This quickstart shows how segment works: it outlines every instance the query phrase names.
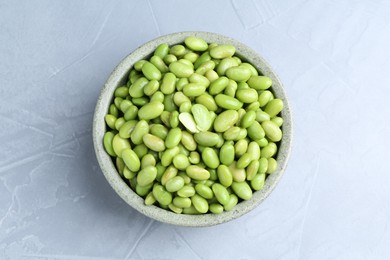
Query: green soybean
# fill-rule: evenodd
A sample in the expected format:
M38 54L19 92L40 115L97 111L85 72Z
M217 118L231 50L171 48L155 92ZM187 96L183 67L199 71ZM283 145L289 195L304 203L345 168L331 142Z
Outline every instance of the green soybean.
M238 120L238 115L237 111L233 110L226 110L218 115L215 120L214 123L214 130L217 132L223 132L227 130L235 124Z
M246 175L246 179L249 181L253 179L257 173L259 168L259 161L257 160L252 160L246 169L247 174Z
M252 125L247 128L248 134L249 137L253 140L257 140L263 138L265 135L265 131L262 126L256 121L254 121Z
M268 164L267 173L270 174L275 172L277 168L277 161L273 158L269 158L268 160Z
M236 95L237 99L242 102L245 103L252 103L258 100L258 94L256 90L254 89L248 88L250 89L241 89L237 90Z
M249 145L247 140L245 139L240 139L239 142L238 140L234 146L235 154L238 157L240 157L247 152L248 146Z
M201 132L194 134L194 139L198 145L210 147L214 146L218 143L219 139L219 138L218 134L211 132L207 131L205 132Z
M105 115L105 121L106 123L110 128L115 130L115 123L117 119L116 117L110 114L106 114L108 115Z
M183 102L180 106L179 109L180 113L184 113L185 112L189 113L191 110L192 105L190 101L185 101L187 102Z
M140 120L135 126L133 131L131 133L131 141L135 144L137 145L142 143L143 139L143 136L149 132L149 124L144 120Z
M157 56L153 56L150 58L150 62L162 73L166 73L169 69L167 65L166 65L161 57Z
M208 72L207 70L205 74L204 74L206 78L207 78L210 83L211 83L218 79L219 77L218 73L213 70L208 70Z
M144 120L150 120L159 117L164 110L164 106L161 102L155 101L153 101L143 106L139 109L138 114L139 119Z
M210 56L209 52L204 52L204 53L200 55L198 59L196 60L194 64L194 68L196 69L205 62L211 60L211 56Z
M121 155L124 162L128 169L133 172L137 172L140 168L140 160L135 152L129 148L127 148L123 150ZM144 184L139 184L142 185Z
M237 67L232 67L226 70L226 75L228 78L238 82L244 82L248 80L251 76L251 71L247 68L243 66L235 66Z
M284 121L282 117L280 117L276 116L272 118L271 121L279 127L280 127L282 126Z
M219 157L221 163L228 166L229 165L234 161L235 153L234 146L230 143L225 143L220 149Z
M168 148L172 148L176 146L180 143L182 137L182 133L181 129L177 127L178 128L173 128L170 130L169 131L167 136L165 140L165 146Z
M200 156L198 152L191 152L189 158L189 162L192 164L198 164L200 161Z
M262 148L261 153L261 157L267 158L267 159L272 157L276 154L277 150L277 147L275 143L271 142L269 142L266 146Z
M180 57L184 55L186 51L185 47L183 45L179 44L177 45L175 45L170 48L169 53L175 55L176 57Z
M151 134L145 134L143 137L143 143L150 149L157 152L161 152L165 150L166 148L166 147L163 140L159 137Z
M184 180L183 178L179 176L176 176L170 179L166 182L165 186L167 190L167 191L171 192L175 192L183 188L184 184Z
M135 189L136 193L140 196L143 197L147 195L149 193L153 186L153 183L151 183L145 186L139 185L136 180L137 180L137 178L133 178L131 181L130 179L130 184L134 179L135 181L136 184Z
M175 197L172 202L176 207L183 208L189 208L192 204L191 199L186 197L185 198L181 197Z
M172 163L173 159L180 151L179 147L175 146L177 147L170 148L165 150L162 155L161 160L161 162L163 166L167 166L171 164Z
M124 115L124 119L127 121L136 119L137 118L139 109L134 105L131 105L126 111Z
M240 121L240 126L243 128L247 128L251 126L254 122L256 119L256 112L254 111L249 111L247 112L246 112Z
M180 107L180 105L181 105L185 102L191 102L191 100L185 95L183 94L185 93L178 91L180 92L176 92L173 97L173 100L176 105Z
M157 175L157 170L155 166L148 166L140 170L137 176L137 184L144 186L151 184L152 184L155 179Z
M156 200L153 195L153 192L149 192L147 196L145 198L145 205L153 205L156 201Z
M186 38L184 41L187 47L194 51L205 51L208 49L208 45L206 41L204 39L192 36L188 36L190 37L186 37Z
M223 58L217 68L217 71L218 75L222 76L225 75L227 69L234 67L239 65L236 59L232 58L225 58L224 60Z
M230 194L229 196L229 200L228 201L224 206L224 210L226 211L230 211L237 205L238 201L238 197L234 194Z
M270 118L269 114L265 112L260 109L259 108L256 112L256 121L260 122L261 124L261 122L270 120Z
M187 185L185 185L185 186L178 191L177 190L177 195L183 198L187 198L191 197L196 194L194 193L196 192L194 188L194 187Z
M179 121L183 124L186 129L192 133L198 133L199 131L197 128L196 122L195 121L192 115L193 114L191 114L187 112L183 112L179 114Z
M225 165L219 165L217 169L217 174L219 181L223 186L228 187L232 184L233 178L232 174L229 168Z
M192 134L191 134L186 131L182 131L182 135L181 142L186 149L190 151L195 151L197 147L197 144Z
M113 138L112 141L112 146L113 150L118 157L121 158L122 158L122 154L123 150L128 149L126 148L131 148L128 139L121 138L117 133Z
M109 108L109 114L110 114L116 117L116 119L119 115L119 112L117 106L116 108L115 104L111 104Z
M164 140L165 140L166 137L168 133L168 129L164 126L160 124L154 124L150 126L150 132L151 134L159 137Z
M254 66L249 63L245 62L241 62L243 63L239 63L241 64L239 65L247 68L251 71L251 75L254 76L258 76L258 72Z
M251 76L248 81L248 85L252 88L256 89L257 90L265 90L269 88L272 84L272 80L268 77L264 76Z
M145 86L143 90L145 95L150 96L152 96L159 88L159 81L155 80L152 80L148 82Z
M202 213L206 213L208 211L209 205L207 201L207 200L200 196L196 194L195 195L191 197L191 200L192 204L198 212Z
M257 174L250 182L250 186L251 186L253 190L257 191L261 190L264 186L265 182L265 177L267 176L263 173L261 174Z
M252 156L248 153L246 153L242 155L237 162L237 165L236 163L237 168L243 169L247 167L250 163L252 160Z
M215 59L222 59L226 58L231 57L233 56L236 50L234 46L232 45L218 45L210 50L210 56Z
M260 103L260 107L264 107L271 99L272 101L273 94L268 90L264 90L266 91L261 92L258 98L258 102Z
M155 157L151 154L146 154L146 155L142 157L141 162L141 168L144 168L148 166L154 166L156 165L156 161Z
M150 62L146 61L142 66L142 72L148 80L153 80L151 79L160 80L161 78L161 71L160 71Z
M196 193L203 197L203 198L208 199L212 199L214 196L212 189L208 186L204 184L200 183L199 183L195 185L195 189Z
M215 96L215 101L218 106L225 109L236 110L237 110L243 106L243 103L237 99L233 97L223 94L219 94Z
M277 99L277 98L268 102L264 109L264 113L265 111L271 118L277 115L282 111L283 107L283 102L281 99Z
M162 185L154 185L153 188L153 195L156 199L159 204L168 206L172 201L172 194L167 191L166 190Z
M191 76L194 72L194 70L192 67L177 61L173 62L169 65L170 72L171 71L176 76L180 78L187 78Z
M248 200L252 198L252 191L248 183L246 182L233 182L231 187L236 195L240 198L244 200Z
M270 141L276 142L280 141L282 137L282 132L281 130L274 122L270 121L265 121L261 123L261 125L264 130L265 134Z
M169 122L170 126L173 128L175 128L179 126L179 112L175 110L176 111L172 111L170 115Z
M104 147L107 153L112 156L116 156L116 154L114 150L113 151L112 142L115 135L113 132L107 132L104 134L103 143Z
M189 177L195 180L205 180L209 179L210 175L209 171L197 165L191 165L187 167L186 172Z
M201 131L206 131L210 129L212 125L213 121L212 117L210 113L206 107L200 104L195 104L191 107L191 111L195 121L197 125L197 128Z
M218 202L223 205L227 204L229 200L229 193L226 188L222 185L218 183L214 183L212 186L212 190Z
M202 64L196 69L196 73L202 75L204 75L207 71L212 70L215 68L216 64L213 60L208 60L210 61L207 61Z
M224 207L221 205L217 203L212 203L211 205L210 203L209 209L211 213L215 214L219 214L223 212L224 211Z
M128 94L128 88L127 86L123 86L118 88L117 88L114 93L114 96L117 97L125 98Z
M142 144L135 146L133 150L137 155L140 159L141 158L148 153L148 149L142 142Z
M256 101L250 104L246 107L246 111L257 111L260 107L260 105L258 101Z
M168 65L176 61L177 61L177 57L175 55L171 54L167 54L163 59L166 64Z
M144 88L148 83L149 82L147 78L143 77L141 77L138 79L130 86L129 91L130 96L134 98L139 98L144 96Z
M115 162L116 166L117 169L119 174L122 176L123 176L124 168L126 167L124 162L122 158L118 157L117 157Z
M165 186L168 181L173 178L177 175L178 171L175 167L171 166L169 166L169 168L168 166L161 177L161 184Z
M173 159L173 164L177 169L181 170L185 170L190 164L189 160L187 156L183 154L177 154Z
M159 45L154 52L154 55L157 56L158 56L163 59L168 53L169 51L169 47L167 43L163 43Z
M254 141L253 141L249 143L248 146L246 153L250 154L253 161L254 160L259 160L261 153L261 151L259 145Z
M189 52L184 55L184 59L188 60L192 63L193 63L198 59L199 55L199 54L193 52Z
M133 98L132 101L134 105L139 106L143 106L149 102L149 99L146 97L141 97L139 98Z
M203 150L202 155L202 159L206 166L212 169L216 169L219 165L220 164L218 156L214 149L207 147Z
M226 140L237 140L241 130L241 128L236 126L234 126L230 128L223 133L223 139Z
M229 170L231 171L234 183L235 182L244 182L246 178L246 173L245 169L238 168L236 162L234 162L229 166Z
M258 172L256 173L261 174L265 174L267 172L268 166L268 159L264 157L263 157L259 159L259 165Z
M196 83L206 86L204 87L208 87L210 84L210 82L208 78L204 76L197 73L193 73L189 78L189 82L192 83Z
M211 84L208 90L211 95L215 95L220 93L228 86L229 80L227 77L223 76L217 79L213 82Z
M175 88L176 80L176 75L173 73L169 72L164 75L160 88L162 93L165 94L171 94L174 92Z
M210 111L215 111L219 108L218 107L213 97L210 95L206 93L204 93L197 97L196 98L196 103L204 106Z
M183 92L186 96L191 97L195 97L199 96L205 92L206 88L207 87L203 85L198 83L189 83L183 87Z
M156 91L151 97L150 102L157 101L163 103L164 99L164 94L160 91Z

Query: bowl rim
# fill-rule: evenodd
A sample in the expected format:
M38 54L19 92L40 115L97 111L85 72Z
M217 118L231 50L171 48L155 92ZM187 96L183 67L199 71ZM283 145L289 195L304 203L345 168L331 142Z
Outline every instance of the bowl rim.
M291 110L285 90L279 78L265 59L255 51L246 45L230 37L215 33L200 31L186 31L164 35L147 42L136 49L125 57L116 67L108 78L101 91L96 104L93 120L93 141L95 153L100 167L105 177L110 185L121 198L134 209L147 216L158 221L180 226L195 227L202 227L220 224L233 220L251 211L263 202L275 188L283 175L286 168L291 151L293 128ZM194 36L204 38L208 43L231 44L236 47L236 53L254 66L263 74L271 78L273 82L271 89L275 96L283 100L284 104L284 108L281 114L284 121L283 128L283 136L279 145L279 149L277 157L278 166L276 171L268 176L264 186L262 190L254 192L251 200L239 202L232 211L224 211L222 214L209 214L197 215L177 214L153 205L149 206L144 205L144 199L137 195L121 177L117 171L111 157L105 152L102 141L106 128L104 117L112 100L115 89L127 78L129 71L133 66L135 62L151 54L158 45L162 43L167 43L171 45L182 43L187 36Z

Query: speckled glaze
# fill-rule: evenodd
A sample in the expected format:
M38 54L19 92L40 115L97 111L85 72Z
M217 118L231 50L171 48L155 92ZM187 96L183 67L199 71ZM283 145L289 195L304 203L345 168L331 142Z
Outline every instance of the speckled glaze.
M182 226L199 227L217 225L237 218L249 212L259 205L273 190L281 178L286 168L292 144L292 122L291 113L287 97L281 82L275 73L268 64L261 56L251 49L243 44L231 38L218 34L206 32L181 32L163 36L155 39L141 46L121 61L121 62L114 70L105 84L98 99L93 120L93 140L97 159L104 175L109 183L122 199L136 210L149 217L162 222ZM263 189L254 193L251 200L241 202L231 211L220 214L188 215L174 213L160 208L156 206L144 206L144 199L138 196L126 183L119 175L110 157L105 151L103 145L103 137L106 130L104 118L112 101L114 90L125 83L129 72L135 62L151 55L157 46L162 43L167 43L171 45L182 43L186 37L191 35L201 37L210 43L227 44L233 44L236 48L236 54L252 64L263 74L271 78L273 82L271 89L274 93L276 97L282 99L285 105L281 115L284 119L284 123L282 129L284 134L279 147L279 151L277 156L278 166L277 170L267 178Z

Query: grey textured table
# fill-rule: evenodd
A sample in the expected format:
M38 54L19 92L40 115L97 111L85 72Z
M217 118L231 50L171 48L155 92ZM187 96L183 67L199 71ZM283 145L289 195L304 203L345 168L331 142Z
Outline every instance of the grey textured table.
M156 1L8 1L0 0L0 259L222 259L348 259L390 259L390 162L389 158L390 136L390 15L390 1L345 1L286 1ZM240 40L262 54L278 72L290 97L294 114L295 128L294 146L289 166L280 184L267 200L255 210L239 219L219 226L198 229L176 227L156 222L141 215L121 201L105 180L97 164L93 150L91 134L92 117L96 99L104 82L116 64L138 46L160 35L187 30L201 30L221 33Z

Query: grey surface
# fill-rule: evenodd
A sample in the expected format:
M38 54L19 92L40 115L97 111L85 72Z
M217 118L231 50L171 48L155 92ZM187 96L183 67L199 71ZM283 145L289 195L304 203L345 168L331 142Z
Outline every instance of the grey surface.
M388 259L390 255L390 179L389 175L390 117L389 95L390 75L390 3L386 1L303 1L196 1L153 1L0 1L0 249L1 259L197 259L256 259L260 256L265 259ZM227 35L242 41L263 55L277 71L289 95L294 112L295 128L294 146L288 169L277 188L261 206L236 221L210 228L180 228L152 221L127 206L110 187L99 169L93 151L91 129L93 109L101 87L116 64L139 45L160 35L184 30L206 30Z
M109 77L102 90L99 96L94 114L92 134L93 135L94 147L98 162L107 180L113 188L124 201L140 212L156 220L166 223L180 226L197 227L211 226L233 220L249 212L259 205L272 192L279 182L284 173L291 152L292 142L293 127L289 102L282 84L276 74L264 59L252 49L238 41L226 36L214 33L194 31L192 32L182 32L170 34L155 38L138 48L133 52L122 60ZM156 206L146 206L143 199L137 195L121 177L116 169L111 157L107 154L103 145L102 141L107 130L106 124L104 118L112 102L115 90L119 87L123 86L127 82L130 69L137 61L150 57L156 48L161 44L165 43L171 46L177 44L182 44L187 36L192 36L199 37L210 43L223 44L230 44L236 47L236 55L243 58L258 69L262 74L271 78L272 82L271 89L276 97L283 100L284 106L283 111L281 115L283 119L283 137L278 146L278 154L276 158L278 163L276 171L267 177L265 184L261 191L255 192L250 200L239 203L233 210L224 212L220 214L207 214L199 215L177 214L170 211L162 209Z

